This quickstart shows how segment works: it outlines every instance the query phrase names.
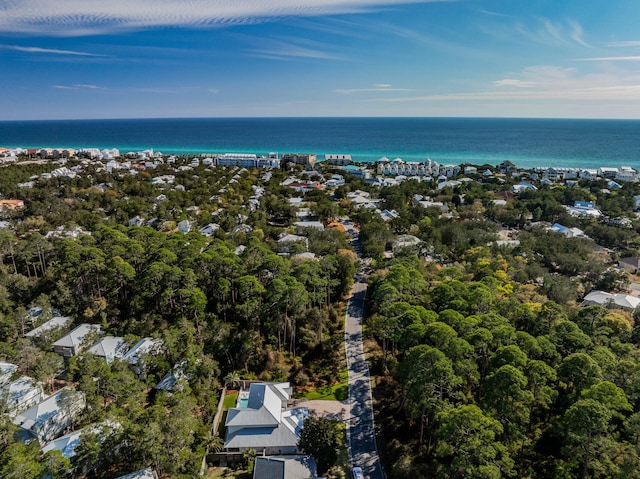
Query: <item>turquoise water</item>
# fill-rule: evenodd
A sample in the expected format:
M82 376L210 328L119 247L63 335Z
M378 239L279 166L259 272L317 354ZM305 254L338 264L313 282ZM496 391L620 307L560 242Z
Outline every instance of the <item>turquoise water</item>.
M248 404L249 400L249 398L247 397L245 398L240 398L238 402L238 408L246 408Z
M427 158L443 163L497 164L508 159L520 166L528 168L538 166L588 167L628 165L640 170L640 120L503 119L479 118L242 118L218 119L163 119L0 122L0 147L79 147L117 148L124 152L151 148L157 151L175 154L241 152L264 154L272 151L281 152L317 153L319 160L327 153L351 154L355 161L374 161L384 156L392 159L399 157L408 161L421 161Z

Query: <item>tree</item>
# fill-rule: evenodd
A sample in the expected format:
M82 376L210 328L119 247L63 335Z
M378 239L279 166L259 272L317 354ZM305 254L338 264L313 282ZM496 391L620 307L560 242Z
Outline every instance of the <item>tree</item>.
M7 479L41 479L43 472L43 467L40 462L40 448L37 441L33 441L29 444L25 445L20 442L13 443L0 457L0 477Z
M461 477L478 478L498 478L510 475L514 463L508 454L505 447L497 438L501 435L503 430L501 424L496 420L485 415L480 408L474 405L465 405L447 409L438 415L437 420L440 425L435 433L438 440L435 456L441 461L438 477L445 478Z
M581 467L580 477L583 479L587 477L589 470L589 464L592 453L592 447L594 440L607 431L608 424L612 416L612 412L603 404L596 400L592 399L584 399L578 401L569 408L565 414L564 419L564 424L568 431L568 440L569 446L567 450L568 454L581 454L582 458L580 461Z
M299 449L306 454L312 455L316 460L319 474L324 475L330 468L336 464L339 455L339 451L344 447L344 435L339 423L323 418L308 417L305 420L298 443Z
M462 379L456 375L453 369L451 360L440 350L426 345L421 345L410 348L398 370L398 377L406 392L407 405L411 416L420 419L420 443L421 445L425 426L429 426L428 418L444 408L450 399L454 398L458 389L462 383Z

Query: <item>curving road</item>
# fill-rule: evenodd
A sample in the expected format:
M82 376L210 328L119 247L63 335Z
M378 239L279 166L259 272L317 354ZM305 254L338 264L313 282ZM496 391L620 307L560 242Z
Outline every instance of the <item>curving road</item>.
M361 467L366 479L385 479L379 458L377 447L374 423L373 405L369 370L364 353L362 339L362 324L364 305L367 286L365 273L359 272L355 275L351 298L348 303L345 324L345 347L348 371L349 395L349 415L347 423L347 436L351 465ZM350 220L343 219L341 223L352 237L352 246L360 258L361 250L356 230Z

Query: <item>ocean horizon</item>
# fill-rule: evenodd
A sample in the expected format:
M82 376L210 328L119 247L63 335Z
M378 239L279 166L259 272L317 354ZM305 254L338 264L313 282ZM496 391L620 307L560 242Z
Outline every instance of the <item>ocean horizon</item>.
M640 170L640 120L504 118L367 118L349 117L321 118L196 118L0 121L0 147L20 148L118 148L121 153L151 149L167 154L191 154L252 153L260 155L271 152L286 153L315 153L321 161L325 154L350 154L355 162L372 162L384 157L409 161L424 161L427 157L442 164L485 164L496 165L507 159L522 168L546 167L595 168L602 166L629 166Z

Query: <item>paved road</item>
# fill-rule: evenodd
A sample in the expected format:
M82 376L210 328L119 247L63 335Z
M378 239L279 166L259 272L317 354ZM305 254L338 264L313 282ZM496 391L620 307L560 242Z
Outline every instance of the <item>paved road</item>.
M384 475L379 458L376 442L370 376L363 349L362 338L362 322L366 290L366 274L358 272L355 277L352 292L352 296L348 303L345 324L345 347L348 370L349 396L349 418L347 422L347 435L351 465L361 467L366 478L371 479L383 479ZM350 221L344 219L342 223L353 238L352 245L360 258L361 252L356 231Z

